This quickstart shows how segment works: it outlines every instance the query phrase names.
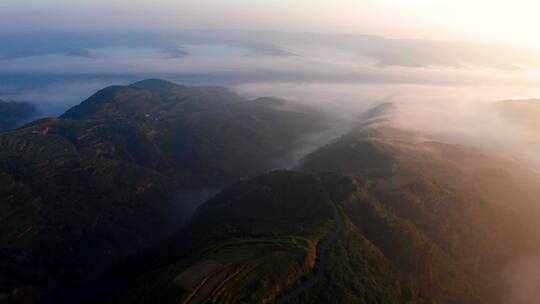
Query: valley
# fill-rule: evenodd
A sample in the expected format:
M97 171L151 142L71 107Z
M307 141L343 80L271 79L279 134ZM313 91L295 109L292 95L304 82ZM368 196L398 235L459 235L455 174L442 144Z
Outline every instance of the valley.
M249 100L219 87L187 87L156 79L103 89L57 118L44 119L0 134L1 222L1 290L3 302L86 303L370 303L507 303L510 286L503 275L523 258L540 254L540 235L535 228L540 214L536 172L501 153L487 148L430 140L415 131L397 128L392 123L393 105L384 103L362 114L348 132L318 145L287 170L279 169L284 160L301 149L306 137L326 131L336 124L336 117L319 109L272 98Z

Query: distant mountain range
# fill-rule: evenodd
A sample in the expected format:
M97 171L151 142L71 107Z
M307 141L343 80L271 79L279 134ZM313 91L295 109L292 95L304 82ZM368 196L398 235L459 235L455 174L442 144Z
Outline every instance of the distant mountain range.
M286 83L293 88L282 92L277 87L271 95L293 98L299 97L306 84L317 85L318 91L337 84L344 85L340 90L354 90L360 96L374 94L361 89L361 85L389 85L387 98L394 99L400 96L403 86L411 86L422 91L440 87L453 90L457 85L470 92L471 99L484 99L487 91L500 91L500 98L525 98L537 88L536 72L540 67L540 50L473 42L394 39L368 35L356 35L262 31L209 30L199 30L140 32L136 31L100 32L38 32L0 33L0 98L5 100L28 101L37 106L41 116L58 116L94 92L111 84L128 84L144 78L164 78L190 85L215 85L236 86L246 90ZM378 96L365 96L366 100L378 99ZM316 94L310 89L311 94L320 98L323 94ZM348 85L360 85L355 90ZM478 86L491 88L486 90Z
M201 45L222 44L244 48L252 55L275 56L303 56L301 49L306 46L334 46L339 49L345 49L373 59L380 65L414 67L437 66L452 67L481 66L506 71L515 71L525 66L533 66L538 68L539 50L485 43L460 41L444 41L412 39L394 39L371 35L364 35L320 33L304 33L269 31L253 31L200 29L196 30L149 32L139 32L135 31L106 33L100 32L71 33L67 32L2 33L0 37L4 43L0 47L0 56L10 58L56 54L88 57L90 49L122 47L129 48L152 48L161 49L166 53L185 56L190 55L184 51L178 52L178 45Z
M0 285L0 302L89 303L478 303L513 303L514 291L506 278L523 275L515 265L528 258L540 256L540 233L536 227L540 213L538 174L497 152L482 148L424 140L416 133L394 128L384 122L394 106L384 103L358 118L358 125L349 132L304 155L299 162L288 162L308 136L329 130L335 118L316 109L273 98L248 100L220 87L189 87L157 79L105 88L57 118L43 119L0 135ZM190 193L199 193L197 203L187 198ZM536 298L533 288L526 295Z

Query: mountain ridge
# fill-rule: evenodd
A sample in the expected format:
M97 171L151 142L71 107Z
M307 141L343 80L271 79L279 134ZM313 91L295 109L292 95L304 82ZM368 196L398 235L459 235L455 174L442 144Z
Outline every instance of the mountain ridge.
M357 125L347 133L307 153L289 170L272 170L285 167L282 161L306 137L328 129L336 119L313 108L274 98L246 99L222 88L182 86L159 80L148 80L129 86L112 86L98 92L60 118L41 120L0 135L0 237L0 299L10 302L40 300L52 303L176 303L180 302L269 303L284 299L291 303L391 303L416 304L439 303L512 303L506 274L521 275L514 267L523 257L540 255L540 233L535 229L540 210L536 173L491 149L428 140L417 132L399 129L389 122L395 108L392 104L382 104L359 116Z
M38 297L58 287L67 288L93 279L118 261L149 246L179 228L192 210L209 191L243 178L256 175L274 166L274 159L287 154L290 146L305 135L323 129L325 123L316 119L321 114L289 112L261 103L252 103L224 89L214 88L191 88L154 80L136 84L140 88L113 86L102 90L56 119L44 119L28 124L23 128L0 134L0 178L4 186L0 194L0 207L2 211L0 249L7 258L0 263L3 269L11 269L0 274L0 281L5 282L0 291L3 295L23 289ZM26 257L24 262L18 258L22 255Z

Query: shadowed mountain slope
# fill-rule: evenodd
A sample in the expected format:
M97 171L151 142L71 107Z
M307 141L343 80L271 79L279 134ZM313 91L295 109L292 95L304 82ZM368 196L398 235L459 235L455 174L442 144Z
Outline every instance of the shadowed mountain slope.
M56 119L42 119L20 129L0 134L0 179L3 185L0 191L0 251L1 257L0 294L17 297L33 296L60 285L66 289L91 279L128 254L140 250L179 227L189 214L194 202L187 201L185 193L201 193L268 170L295 148L295 143L311 132L319 132L327 121L317 112L284 110L272 104L246 100L223 88L211 87L187 87L160 80L147 80L128 86L113 86L102 90Z
M514 303L515 278L534 280L534 268L524 270L523 265L540 259L540 233L537 227L540 208L537 174L501 153L482 148L427 140L422 134L397 129L386 123L394 108L391 104L380 105L363 116L357 128L306 156L294 171L264 172L278 165L308 135L328 128L329 119L313 109L296 107L282 100L265 98L249 101L221 88L186 87L159 80L148 80L128 86L107 87L57 119L42 120L0 135L0 180L4 186L0 191L0 264L1 300L28 300L54 289L48 302L129 303L458 303ZM226 188L200 206L179 232L167 234L182 221L182 193L222 186ZM534 301L537 291L526 284L518 290ZM77 286L82 294L71 292Z
M352 177L332 174L315 175L289 171L276 171L233 185L200 207L183 233L172 240L171 244L184 244L184 246L167 245L170 254L167 263L147 274L140 275L133 287L112 302L127 303L143 303L157 299L162 303L270 303L299 288L299 282L305 281L309 285L322 283L329 284L328 291L334 288L345 290L343 279L361 289L363 293L336 294L335 301L372 299L392 303L400 297L399 276L395 269L376 247L367 241L343 213L343 203L363 191ZM353 265L342 259L348 254ZM328 271L334 273L322 275ZM312 274L317 269L317 275Z
M540 233L535 229L540 212L535 174L512 160L489 150L467 146L421 140L417 134L393 129L377 121L373 124L365 125L307 156L297 172L275 172L233 185L200 207L182 235L174 237L167 246L167 258L154 258L159 262L148 272L139 272L128 290L120 293L113 302L128 303L158 298L164 303L252 303L256 302L319 303L513 303L513 284L508 278L525 275L515 266L540 254ZM533 297L535 290L527 290Z

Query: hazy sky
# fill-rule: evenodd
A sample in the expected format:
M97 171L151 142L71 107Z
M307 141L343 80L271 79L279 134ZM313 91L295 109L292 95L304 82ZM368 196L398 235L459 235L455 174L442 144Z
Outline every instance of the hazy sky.
M508 44L540 47L540 40L537 35L540 25L540 1L532 0L365 0L151 0L0 0L0 31L59 30L164 29L203 28L244 29L260 29L294 31L328 32L370 34L402 38L455 39L493 41Z

